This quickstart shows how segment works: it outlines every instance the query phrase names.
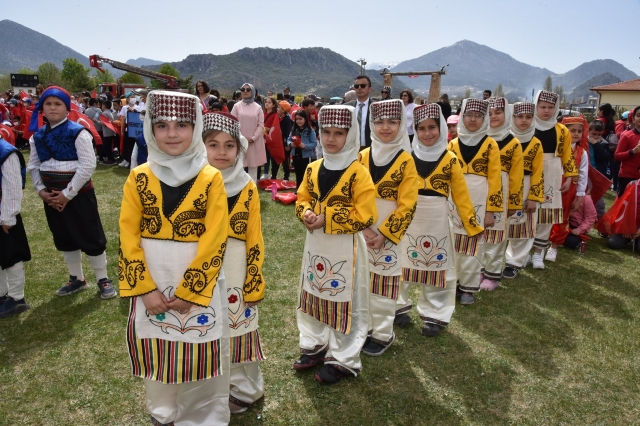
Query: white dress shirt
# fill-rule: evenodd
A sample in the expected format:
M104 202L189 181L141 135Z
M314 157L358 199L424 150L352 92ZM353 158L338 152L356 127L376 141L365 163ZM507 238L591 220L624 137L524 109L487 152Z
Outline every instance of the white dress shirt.
M21 204L23 196L22 189L22 179L20 167L20 162L18 156L11 153L1 166L2 180L2 200L0 203L0 225L15 226L17 221L16 217L20 212Z

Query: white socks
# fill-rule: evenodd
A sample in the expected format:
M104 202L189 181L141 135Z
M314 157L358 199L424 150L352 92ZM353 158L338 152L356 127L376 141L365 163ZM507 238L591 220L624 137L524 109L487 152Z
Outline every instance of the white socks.
M84 280L84 276L82 268L82 262L81 253L80 249L75 251L68 251L62 252L64 259L67 264L69 270L69 274L76 277L79 280Z
M96 276L97 281L107 278L107 265L106 252L104 252L97 256L87 256L93 269Z
M19 262L14 265L6 269L0 269L0 296L8 296L16 300L20 300L24 298L25 279L23 262Z

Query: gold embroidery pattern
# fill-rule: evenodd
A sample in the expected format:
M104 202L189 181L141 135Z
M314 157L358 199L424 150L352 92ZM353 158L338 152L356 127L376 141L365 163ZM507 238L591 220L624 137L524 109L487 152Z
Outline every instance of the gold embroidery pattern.
M493 147L493 146L489 144L486 151L483 153L481 158L476 160L472 162L471 167L477 174L486 175L488 174L489 155Z
M540 197L543 191L544 185L544 173L542 173L540 181L538 184L531 185L529 193L536 197Z
M514 146L503 154L500 155L501 167L502 169L508 173L511 169L511 162L514 152L516 148L515 143Z
M153 235L159 233L162 225L162 221L159 207L152 207L157 201L157 196L152 193L148 188L149 178L145 173L141 173L136 176L136 186L143 208L143 215L140 227L142 233L146 230Z
M533 166L533 162L539 150L540 146L539 144L535 144L528 152L523 158L524 168L526 170L532 172Z
M497 194L493 194L489 196L489 205L495 207L501 208L503 203L503 198L502 189L500 189L500 190Z
M512 194L510 194L509 199L509 203L512 205L522 205L523 186L521 185L519 190L518 193Z
M247 222L249 218L249 212L240 212L233 215L230 220L230 225L232 229L235 234L240 236L245 234L247 230ZM298 206L301 207L303 206Z
M430 183L433 189L441 191L448 195L449 193L451 177L451 172L452 168L456 163L456 157L450 159L450 163L442 168L442 173L433 175L429 180Z
M143 281L144 279L143 273L147 270L142 260L129 260L125 258L120 247L118 253L118 274L120 282L126 281L130 288L134 289L139 281Z
M396 217L395 215L391 215L383 226L387 227L390 233L397 236L400 240L404 235L415 214L417 207L417 202L410 211L406 213L404 217Z
M191 268L186 270L183 276L184 280L182 286L189 289L192 292L196 294L201 294L213 280L217 279L226 248L226 242L222 244L218 254L213 257L210 262L204 262L201 269ZM208 279L205 271L207 271L212 268L218 268L218 272L213 276L211 280Z
M398 196L398 188L402 182L404 176L404 172L407 165L407 161L404 161L400 166L391 176L391 181L382 182L378 187L378 193L380 198L387 199L392 199L397 200Z
M247 275L243 290L245 294L249 294L254 292L259 291L263 283L263 280L258 267L254 262L259 261L260 257L260 252L259 245L257 244L249 249L249 253L247 255Z

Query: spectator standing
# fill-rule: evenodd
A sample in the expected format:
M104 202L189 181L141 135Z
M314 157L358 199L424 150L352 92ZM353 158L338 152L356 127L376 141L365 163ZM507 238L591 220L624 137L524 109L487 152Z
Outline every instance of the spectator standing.
M492 93L492 91L487 89L488 90L484 90L483 95L483 100L487 100L491 97Z
M440 105L443 115L446 119L448 119L452 112L452 108L449 102L449 99L447 94L442 94L437 104Z
M234 105L231 114L239 119L242 135L248 140L249 145L245 159L245 164L252 179L257 182L258 178L258 167L266 163L266 152L263 134L264 124L264 115L261 107L255 101L256 91L253 85L246 83L240 89L242 100Z
M412 142L414 137L413 112L416 106L414 102L414 98L412 93L408 90L404 90L400 93L400 97L404 105L407 119L407 128L410 141Z
M207 83L202 80L196 81L196 96L200 99L200 103L203 111L206 111L209 104L209 101L211 97L210 93L210 89Z
M383 86L383 88L381 91L381 100L388 100L392 99L391 94L391 87L389 86Z
M354 88L356 92L356 100L345 104L354 107L360 131L360 143L361 149L371 146L371 131L368 118L372 101L370 95L372 90L370 77L364 75L360 75L355 78Z
M109 166L115 164L113 153L113 142L117 134L107 127L101 124L102 128L102 142L103 140L101 155L101 159L104 164ZM103 100L101 106L101 115L105 116L110 122L113 122L113 115L111 111L112 102L108 100Z
M618 144L613 160L620 161L620 168L618 182L617 193L619 197L623 194L627 185L634 180L640 179L640 105L633 110L633 121L634 127L629 131L624 133Z

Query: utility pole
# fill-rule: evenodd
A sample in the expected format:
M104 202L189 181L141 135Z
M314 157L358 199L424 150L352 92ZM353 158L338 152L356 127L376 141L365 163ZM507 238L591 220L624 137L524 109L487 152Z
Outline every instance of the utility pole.
M366 60L367 59L361 58L356 62L360 63L360 75L364 75L365 67L367 63Z

